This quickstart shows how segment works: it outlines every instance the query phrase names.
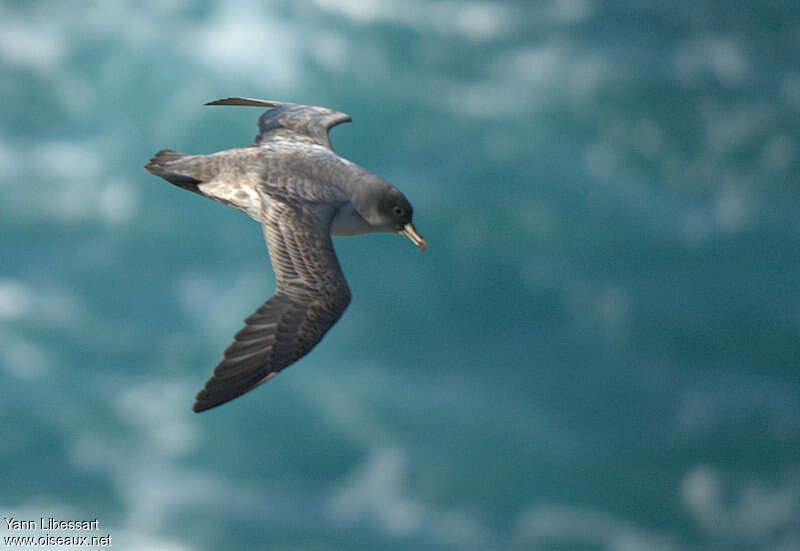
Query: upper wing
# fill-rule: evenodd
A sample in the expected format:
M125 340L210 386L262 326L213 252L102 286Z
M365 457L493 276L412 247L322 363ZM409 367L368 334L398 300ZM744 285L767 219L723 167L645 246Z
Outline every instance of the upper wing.
M277 287L275 294L253 314L245 320L246 326L235 335L233 344L225 351L223 361L215 368L213 376L197 396L193 409L196 413L209 409L233 399L263 383L310 351L341 316L350 301L350 293L333 248L329 230L335 207L318 204L314 205L282 200L276 197L265 197L266 206L263 227L272 265L275 272Z
M205 105L257 106L273 108L263 113L259 119L259 133L255 139L255 144L274 139L281 139L310 142L332 149L328 135L329 129L338 124L351 121L349 115L323 107L312 106L256 99L231 97L210 102Z

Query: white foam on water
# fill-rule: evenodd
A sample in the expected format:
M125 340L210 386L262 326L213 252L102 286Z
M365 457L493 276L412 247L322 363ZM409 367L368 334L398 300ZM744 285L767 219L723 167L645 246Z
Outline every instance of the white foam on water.
M602 84L612 78L617 69L613 67L603 53L582 48L578 44L559 38L546 38L540 42L503 52L498 56L492 66L492 74L514 84L524 86L532 93L555 102L567 97L578 101L588 97Z
M631 522L608 513L588 508L550 504L537 504L529 507L520 513L515 521L513 541L515 548L545 548L549 545L581 545L608 551L677 551L681 549L668 535L655 530L640 527Z
M348 18L359 24L389 23L410 27L422 33L436 32L446 34L456 34L472 40L490 40L501 37L514 27L513 13L509 7L501 4L474 1L462 2L440 1L436 2L413 0L401 4L387 0L314 0L315 4L322 9Z
M5 13L0 16L0 61L15 66L25 68L37 73L50 73L62 63L68 47L64 34L60 30L60 26L52 21L48 22L40 20L32 21L28 18Z
M745 52L743 45L734 38L722 36L709 36L693 37L678 44L674 58L675 75L684 86L691 87L698 85L698 81L705 77L712 77L725 86L734 87L743 83L749 78L751 71L751 62Z
M339 483L340 487L334 492L329 505L329 511L332 517L339 520L351 522L365 518L369 518L393 535L406 536L419 531L427 513L422 505L405 494L401 489L407 465L407 458L401 450L388 448L375 451L359 466Z
M770 436L782 440L789 440L800 428L800 400L788 388L765 380L747 379L726 375L700 377L696 376L691 382L676 390L674 428L671 437L679 441L688 438L704 438L721 429L727 424L739 422L743 423L748 418L758 417L762 419L760 423Z
M219 75L228 74L232 76L246 74L248 80L266 89L287 88L292 84L303 80L302 65L304 29L293 20L278 16L275 10L244 2L233 1L218 4L213 14L190 29L184 27L178 37L184 52L198 64Z
M0 186L0 211L9 219L24 223L34 223L38 221L63 224L98 221L110 226L117 226L130 222L137 213L139 205L139 192L135 184L125 177L115 174L115 170L106 160L115 156L111 152L115 146L91 140L51 140L25 146L11 141L6 137L1 140L5 154L0 154L0 170L6 173L5 185ZM4 158L13 159L13 162L3 162ZM25 184L19 181L23 174Z
M704 153L707 158L717 159L734 154L748 142L757 140L767 132L771 123L776 119L777 111L771 106L765 103L748 101L742 104L733 106L704 103L698 106L698 112L703 117L707 149Z
M263 273L247 270L226 271L215 275L203 274L194 271L180 272L174 283L175 295L183 314L197 326L203 333L212 335L216 338L232 337L244 324L243 320L264 303L275 290L269 285L270 269L265 265Z
M179 457L192 453L197 447L199 437L196 424L192 423L191 413L188 412L188 400L194 390L192 386L182 381L149 380L138 385L131 385L121 389L119 397L113 402L113 406L122 420L134 431L140 434L152 447L165 455Z
M584 22L590 18L595 11L594 0L554 0L548 5L546 4L547 13L552 21L564 24L575 24Z
M561 105L565 102L574 110L586 105L592 106L592 98L602 87L618 78L619 71L602 51L591 50L559 38L546 38L536 43L501 49L492 55L480 75L470 80L444 79L436 83L432 82L427 86L444 91L428 99L456 113L482 119L517 120L522 116L531 116L548 108ZM420 75L424 82L426 76Z
M42 284L36 284L13 278L0 278L0 323L4 321L8 322L27 321L68 330L87 321L92 317L86 302L73 290L66 287L62 283L50 282Z
M33 292L30 286L21 281L12 279L0 279L0 321L13 320L21 318L28 315L32 310L35 302Z
M312 385L308 385L302 377L290 379L289 383L297 392L307 400L308 407L319 410L328 430L335 432L341 439L366 449L381 441L390 429L371 413L369 405L365 403L369 396L368 386L373 389L382 385L378 376L380 369L368 369L363 366L357 369L363 374L356 378L351 371L343 367L329 370L332 375L328 376L324 373L316 374Z
M51 333L73 335L85 328L92 318L83 300L73 290L42 284L34 284L13 278L0 278L0 363L7 374L23 380L37 380L49 374L58 366L55 353L50 349L50 342L47 338L26 336L19 328L19 324L46 328Z
M100 436L87 432L79 433L70 452L70 459L75 467L108 479L113 487L123 520L120 528L145 539L157 539L172 531L171 518L208 505L210 499L223 504L230 514L251 505L256 498L250 490L236 487L231 481L203 469L186 467L177 461L174 448L165 445L161 439L142 438L136 432L115 437L111 435Z
M690 514L696 527L700 529L707 540L724 546L733 542L748 542L754 549L769 549L778 542L783 541L789 548L800 543L800 535L796 531L796 523L800 515L800 477L796 469L782 472L777 481L769 481L760 476L734 472L727 472L710 464L698 464L687 471L681 483L680 494L681 503Z
M348 527L365 525L370 528L386 534L394 539L404 539L417 538L462 549L484 549L490 546L493 538L481 522L465 511L457 509L444 509L413 495L408 489L409 459L405 451L399 447L385 446L371 450L362 463L333 484L326 508L327 514L334 524Z
M53 356L46 346L18 334L14 331L0 328L0 364L6 374L20 380L31 381L41 379L48 375L52 370L54 365Z
M98 212L101 219L109 225L119 225L127 222L131 220L137 212L138 202L138 194L135 190L134 186L129 182L120 180L118 181L112 181L100 192L98 208Z

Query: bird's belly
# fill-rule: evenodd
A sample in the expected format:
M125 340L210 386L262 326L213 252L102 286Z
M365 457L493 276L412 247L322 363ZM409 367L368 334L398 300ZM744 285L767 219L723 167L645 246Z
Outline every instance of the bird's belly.
M367 223L361 215L354 209L349 202L339 209L331 224L331 235L343 236L356 235L374 232L375 231L371 225Z

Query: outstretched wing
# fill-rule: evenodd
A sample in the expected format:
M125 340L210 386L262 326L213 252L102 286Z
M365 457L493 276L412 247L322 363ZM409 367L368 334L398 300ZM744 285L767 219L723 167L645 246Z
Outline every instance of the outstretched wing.
M351 121L350 115L323 107L254 99L233 97L205 103L209 105L251 106L268 107L272 109L263 113L259 119L259 133L254 140L256 145L273 140L286 140L315 143L332 150L328 135L329 129L338 124Z
M235 335L233 344L225 351L223 361L215 368L213 376L197 396L193 409L196 412L207 410L237 397L265 382L310 351L341 316L350 301L350 293L333 248L329 228L336 208L326 205L289 201L273 196L265 197L264 232L276 278L277 288L275 294L253 314L245 320L246 326Z

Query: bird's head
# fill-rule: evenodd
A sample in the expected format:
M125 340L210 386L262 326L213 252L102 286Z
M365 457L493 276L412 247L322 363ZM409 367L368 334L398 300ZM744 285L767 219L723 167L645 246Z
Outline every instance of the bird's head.
M386 190L378 202L373 225L382 227L386 231L394 232L403 235L408 238L424 252L427 245L426 241L416 230L412 222L413 212L412 206L402 193L395 188L391 187Z

